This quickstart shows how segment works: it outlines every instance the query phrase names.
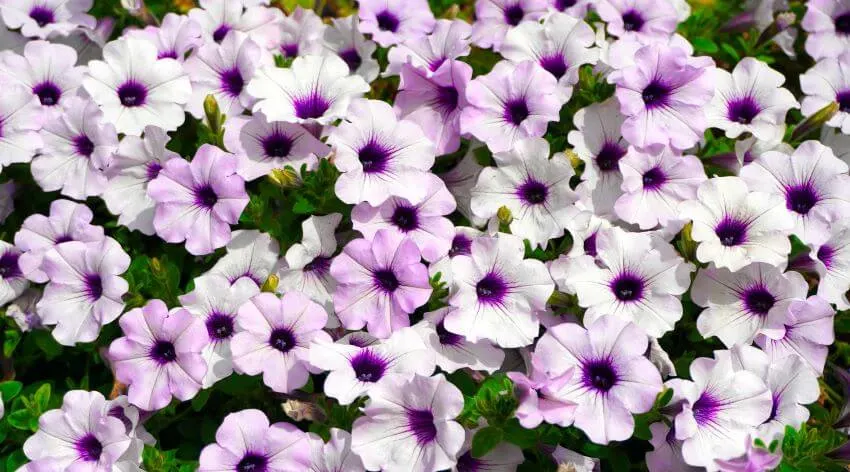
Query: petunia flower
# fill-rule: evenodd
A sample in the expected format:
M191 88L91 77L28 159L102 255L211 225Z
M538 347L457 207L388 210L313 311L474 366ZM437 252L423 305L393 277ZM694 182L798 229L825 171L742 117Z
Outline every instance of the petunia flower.
M456 226L453 232L454 235L451 241L451 245L446 255L440 259L430 263L428 267L429 273L432 279L440 274L440 282L446 284L446 288L452 287L453 275L451 266L451 262L456 256L463 255L470 255L472 241L476 238L482 236L482 232L472 227Z
M15 246L4 241L0 241L0 307L14 300L24 292L29 285L29 281L25 278L18 261L22 252Z
M669 244L644 233L629 233L617 228L612 228L599 233L596 238L596 257L585 255L573 258L562 256L551 264L550 269L553 278L563 290L577 295L580 306L587 308L584 319L586 324L604 315L615 315L633 322L654 337L660 337L664 333L671 330L682 315L680 296L687 291L694 266L684 261Z
M194 255L208 254L230 242L231 238L230 225L238 222L239 216L249 202L242 177L236 174L237 159L234 155L224 152L212 145L204 144L198 149L191 163L183 159L169 159L156 177L148 185L148 195L156 204L153 224L157 234L167 242L176 243L185 241L187 250Z
M815 264L815 269L819 276L819 282L817 288L817 295L830 303L834 303L840 310L850 309L850 301L847 294L850 289L850 225L842 221L837 221L832 225L828 239L820 244L810 244L811 250Z
M555 11L567 14L576 18L581 19L585 18L592 6L592 0L549 0L549 7L551 11Z
M515 470L515 468L526 461L521 449L517 446L506 441L502 441L497 444L485 454L479 457L474 457L471 450L472 442L474 435L478 430L466 430L466 438L457 456L457 464L451 470L451 472L473 472L480 471L506 472Z
M79 342L90 342L96 339L102 327L120 316L124 308L122 297L128 290L128 283L121 276L130 266L130 257L113 238L104 238L99 241L87 243L72 241L57 245L45 254L41 268L50 280L37 307L44 325L56 325L52 335L61 344L71 346Z
M333 18L330 26L324 30L323 42L326 48L341 58L348 65L350 73L360 76L368 83L372 82L378 76L380 69L378 62L372 57L376 49L375 43L365 38L358 28L358 20L355 14L342 18Z
M95 28L95 18L87 13L93 4L93 0L1 0L0 5L0 12L6 25L10 29L15 30L20 29L23 36L45 39L51 36L66 36L74 30L80 27Z
M324 31L327 27L319 16L311 9L304 9L299 4L289 16L284 16L280 24L282 31L280 42L277 48L283 57L290 58L307 55L321 55L323 48L322 39L324 35Z
M190 99L192 86L180 63L174 59L166 58L159 59L156 47L153 43L137 38L123 38L106 44L103 51L104 61L90 61L88 73L83 79L83 87L102 110L106 121L113 123L118 132L131 135L140 135L147 125L153 125L168 131L174 130L184 122L183 105Z
M63 44L71 47L77 52L77 65L87 65L90 61L102 59L102 49L109 40L114 30L115 24L115 19L111 17L103 17L98 20L94 29L85 28L81 28L74 30L67 36L52 36L49 38L52 43Z
M760 446L756 446L751 438L748 438L746 442L746 451L740 456L726 460L716 459L715 464L725 472L749 472L753 470L774 470L779 467L782 461L782 451L779 449L772 451Z
M650 442L654 451L647 452L645 458L649 472L701 472L706 469L691 466L687 464L682 456L682 445L683 441L676 438L675 425L668 426L665 422L659 421L648 426L652 435Z
M487 223L486 219L475 216L471 209L471 190L477 183L478 177L483 167L476 161L476 152L484 151L483 144L473 139L465 155L461 158L457 164L448 171L437 175L446 183L446 185L449 191L455 198L457 205L457 211L469 220L472 226L481 227Z
M338 285L333 297L335 311L345 329L356 330L366 326L370 334L380 338L388 338L393 331L410 325L408 315L427 302L432 292L426 267L421 262L420 252L412 238L385 229L378 231L370 241L366 239L356 239L347 244L341 253L331 262L330 271Z
M604 316L588 324L587 329L572 323L564 323L551 328L543 335L536 346L532 360L533 366L551 377L573 372L562 391L564 398L577 404L574 425L586 433L591 441L601 444L628 439L632 435L635 423L632 415L649 411L662 387L661 375L644 354L648 345L648 338L642 330L633 324L614 316Z
M524 22L538 21L545 16L548 11L548 0L475 0L475 21L472 32L472 42L482 48L491 48L498 53L508 31Z
M432 32L426 36L412 38L397 45L388 51L388 64L384 76L398 75L405 64L423 72L425 77L428 77L447 61L470 55L470 36L472 28L466 21L458 20L438 19Z
M436 22L430 7L426 0L363 0L358 4L359 26L360 32L364 34L371 34L372 39L384 47L421 38L433 30Z
M309 348L312 342L323 340L330 341L330 336L321 329L327 324L327 314L323 308L299 292L289 292L280 298L270 293L261 293L242 305L236 318L237 330L231 341L231 346L234 368L238 372L250 375L263 374L263 382L273 390L282 393L288 393L305 385L309 379L311 367L309 363Z
M675 32L678 21L678 14L672 0L601 0L594 7L601 19L607 23L607 30L609 34L622 38L633 39L645 44L657 39L667 38Z
M232 233L232 238L226 246L226 254L218 260L214 266L209 270L208 274L219 274L225 276L231 284L242 278L247 278L254 282L258 288L262 286L274 269L279 259L279 243L268 234L253 230L239 230Z
M302 222L302 239L300 243L293 244L287 251L284 258L285 265L278 270L279 279L278 292L283 293L294 291L302 293L323 306L328 312L333 313L333 300L332 296L336 287L336 282L330 274L330 265L337 248L337 241L334 233L343 216L337 212L324 216L318 216L312 215ZM334 327L340 325L335 315L330 315L329 322Z
M359 455L367 469L373 470L422 472L450 468L456 464L456 456L464 443L465 433L463 427L453 420L460 414L463 407L463 394L441 374L431 377L415 376L411 379L399 377L389 379L372 389L369 400L363 409L364 415L355 420L352 431L352 451Z
M586 255L596 258L598 254L597 247L597 239L600 233L612 227L611 223L607 219L599 217L589 211L583 211L569 222L567 228L574 242L570 250L566 255L568 257L575 257Z
M310 444L311 456L309 470L313 472L365 472L363 464L360 458L351 451L352 438L350 433L344 430L336 428L329 428L330 438L327 444L315 434L308 434Z
M450 332L445 328L444 321L445 317L453 308L445 307L424 315L424 320L418 323L414 327L429 347L436 355L436 363L444 372L451 373L463 368L494 373L502 364L505 357L504 351L483 339L476 342L470 342L462 336Z
M756 344L764 350L774 361L790 355L797 356L803 359L818 375L822 375L827 355L828 346L835 341L834 329L833 325L834 321L835 311L825 300L817 296L812 296L805 300L797 300L792 302L788 309L769 320L769 325L772 329L756 337Z
M515 415L522 427L529 429L534 429L544 422L562 427L572 426L578 405L573 398L571 381L573 377L574 368L569 368L562 373L550 377L538 369L531 367L528 375L517 372L508 372L507 375L514 384L514 393L517 397L518 405Z
M845 52L835 57L822 59L811 68L800 76L800 87L805 96L802 100L801 110L804 116L809 117L826 106L837 102L839 109L825 124L840 130L845 134L850 134L850 70L850 52ZM850 21L850 9L848 9L848 21Z
M127 37L133 37L147 40L155 45L158 59L169 58L184 62L187 56L203 44L201 36L201 26L194 20L184 15L179 15L175 13L167 13L162 19L159 26L147 26L142 29L128 30L123 34Z
M812 0L806 4L807 9L801 23L802 28L808 33L805 44L805 51L816 60L836 57L844 53L850 45L850 3L846 0Z
M256 4L244 5L242 1L199 0L199 8L194 8L188 12L188 17L200 25L203 44L220 43L230 31L235 30L248 34L254 42L269 50L273 49L280 44L282 32L281 26L284 16L282 11L277 8L270 8Z
M202 383L207 367L201 353L207 341L206 328L200 319L191 315L186 309L178 308L170 311L161 300L152 299L142 308L133 309L121 317L120 324L124 335L111 343L108 353L117 379L129 386L128 397L130 403L144 410L158 410L168 405L174 397L182 401L192 399L202 387Z

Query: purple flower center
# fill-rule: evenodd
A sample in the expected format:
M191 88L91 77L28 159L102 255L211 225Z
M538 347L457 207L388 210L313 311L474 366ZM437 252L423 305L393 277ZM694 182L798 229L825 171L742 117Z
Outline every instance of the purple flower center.
M644 291L644 282L642 278L635 274L628 272L623 272L615 277L609 284L609 288L617 299L621 302L633 302L641 299Z
M749 312L761 316L766 316L770 310L774 305L776 301L775 297L769 292L765 286L761 284L757 284L745 290L742 294L742 298L745 309Z
M64 234L55 238L54 243L57 245L65 242L69 242L74 240L70 235Z
M94 462L98 461L103 451L103 447L101 443L93 434L89 433L77 440L74 446L80 459L84 462Z
M267 156L280 158L288 156L292 149L294 142L288 135L276 130L273 133L263 138L261 142L264 152Z
M820 200L820 198L817 191L811 183L806 182L802 184L786 187L786 205L787 209L802 215L806 215Z
M626 154L626 150L624 149L618 144L614 142L606 141L595 158L595 161L601 172L606 172L618 170L618 161Z
M155 161L149 161L146 166L146 174L148 181L150 181L156 178L161 170L162 170L162 166L159 162Z
M218 200L217 196L211 185L206 184L198 187L194 190L195 203L196 205L206 209L212 209Z
M471 248L472 240L464 234L456 234L453 239L451 247L448 253L450 257L454 257L458 255L471 255Z
M568 8L575 6L577 2L577 0L557 0L554 2L554 6L557 10L562 12Z
M431 71L434 72L445 62L447 58L443 57L438 57L433 59L432 59L428 62L428 66Z
M501 276L494 272L490 272L476 283L476 292L479 302L484 304L493 305L501 304L508 291L508 286Z
M303 271L309 273L311 273L317 276L322 277L328 273L331 261L329 257L318 256L304 266Z
M390 219L390 220L401 232L406 233L414 230L419 227L419 220L416 207L401 205L396 207Z
M458 345L463 341L463 337L454 333L447 331L442 321L436 325L436 331L439 341L441 345L454 346Z
M350 72L354 73L362 64L362 59L358 52L355 48L351 48L339 52L338 54L344 61L348 65Z
M436 104L439 110L446 114L450 113L457 109L458 106L459 96L458 92L455 87L449 86L445 86L437 88Z
M87 157L87 158L91 156L94 151L95 146L93 142L87 136L83 134L76 137L72 140L74 148L77 154Z
M154 343L150 351L150 357L161 365L175 361L177 358L177 354L173 343L169 341L159 340Z
M719 400L718 400L708 392L703 392L702 394L692 406L692 410L695 420L699 426L703 426L714 421L722 405Z
M659 189L667 181L667 177L663 171L663 170L656 166L646 171L642 177L643 186L645 190L654 191Z
M834 19L836 32L843 35L850 35L850 11L842 13Z
M530 114L525 98L516 98L505 103L505 108L503 114L503 119L508 122L518 127Z
M647 108L651 109L666 106L671 92L670 87L656 77L646 86L642 92L642 98Z
M231 29L229 25L225 24L221 24L213 33L213 38L216 43L220 43Z
M826 268L830 268L832 264L833 259L835 251L833 247L826 245L822 245L818 250L817 254L817 258L823 263Z
M287 44L281 45L280 49L284 57L290 58L298 56L299 50L299 45L296 43Z
M778 392L772 392L772 402L771 411L769 417L765 421L765 423L769 422L775 419L777 415L780 403L781 403L781 394Z
M750 124L756 116L762 111L761 107L754 97L748 95L743 97L731 100L727 103L727 118L731 121L743 124Z
M400 24L400 22L397 16L388 10L385 10L376 15L376 19L379 29L383 31L396 32Z
M568 65L565 60L562 54L552 54L554 55L545 56L540 58L539 62L543 69L552 74L555 78L560 79L565 75L568 69Z
M228 339L233 335L234 327L233 318L225 314L217 313L213 313L206 319L206 325L209 336L214 340L221 340Z
M373 173L381 173L385 171L391 156L392 150L371 138L358 152L358 158L362 166L364 172L368 174Z
M594 232L584 239L583 244L583 249L586 254L596 258L597 253L596 244L597 236L597 232Z
M437 433L436 425L434 423L434 418L431 410L420 410L408 409L406 413L407 419L407 425L409 430L416 438L418 445L424 445L430 443L435 440Z
M610 359L598 359L586 362L583 366L582 381L585 387L594 389L600 392L607 392L617 383L619 379L614 367Z
M388 364L382 357L368 349L363 349L350 360L350 364L354 372L357 379L362 382L374 383L381 379L384 375Z
M21 277L22 274L18 265L19 253L8 251L0 255L0 278L4 279Z
M163 51L158 53L157 59L177 59L178 56L176 51L174 50L170 50L166 51Z
M39 99L40 103L44 106L54 106L58 104L62 93L59 87L53 83L48 81L39 84L33 87L32 91Z
M49 24L54 23L55 19L53 10L41 5L37 5L32 8L29 13L29 17L35 21L39 27L43 27Z
M548 196L549 190L545 184L536 180L529 178L526 182L520 185L516 192L518 197L527 204L536 205L545 203Z
M640 31L645 23L645 21L640 13L635 10L629 10L622 15L623 27L625 31Z
M472 457L470 452L468 451L459 457L457 461L456 468L458 472L478 472L485 464L480 460Z
M839 109L841 112L850 113L850 90L846 90L839 92L836 96L836 101L839 105Z
M313 119L321 117L327 110L330 106L330 103L316 91L312 91L308 96L296 98L293 103L296 114L296 116L302 119Z
M375 287L384 292L385 293L392 293L400 286L398 279L391 269L387 268L388 269L383 269L373 272L373 280Z
M268 460L264 455L252 452L247 452L236 466L236 472L265 472L267 469Z
M93 273L89 274L86 274L83 279L84 285L84 292L89 299L93 302L99 300L103 294L103 289L102 280L99 274Z
M275 328L271 333L269 339L269 344L275 349L283 353L286 353L295 347L297 343L294 333L289 328Z
M512 26L516 26L524 19L525 13L522 7L519 3L514 3L516 4L511 5L504 9L504 18L507 23Z
M221 82L221 87L226 93L232 97L236 97L240 95L244 86L244 80L238 68L234 67L231 69L221 72L219 77Z
M126 415L123 408L118 405L114 405L108 412L108 416L118 419L123 423L125 427L128 432L132 431L133 425L130 419Z
M729 247L738 246L746 241L747 230L748 226L746 222L735 219L729 216L725 216L717 225L715 228L715 233L723 246Z
M144 85L133 80L129 80L121 85L117 90L118 97L123 106L128 107L137 107L145 104L147 96L147 91Z

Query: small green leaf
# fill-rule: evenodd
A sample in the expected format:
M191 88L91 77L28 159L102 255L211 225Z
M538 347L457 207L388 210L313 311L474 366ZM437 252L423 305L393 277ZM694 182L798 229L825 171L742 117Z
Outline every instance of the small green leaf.
M473 457L479 458L485 455L498 445L502 440L504 436L504 432L499 428L491 426L483 428L476 433L472 440L471 451Z
M199 392L191 401L191 406L194 412L201 411L206 404L209 399L211 393L211 389L206 389Z
M696 37L691 40L695 50L698 52L710 53L709 54L718 52L719 48L717 44L712 40L708 38L702 37Z
M2 395L2 399L4 402L8 402L18 395L22 389L23 385L21 382L15 381L7 381L0 383L0 395Z
M15 471L24 464L28 461L23 451L19 449L14 451L10 454L6 460L5 465L7 471Z
M298 197L293 207L293 212L296 214L312 214L315 210L315 208L309 201L302 197Z
M35 431L37 428L32 428L33 422L33 417L30 411L25 409L21 409L13 412L6 416L8 424L17 429L28 431Z
M45 412L48 408L49 403L52 389L50 383L45 383L36 391L34 395L35 405L37 408L39 413Z

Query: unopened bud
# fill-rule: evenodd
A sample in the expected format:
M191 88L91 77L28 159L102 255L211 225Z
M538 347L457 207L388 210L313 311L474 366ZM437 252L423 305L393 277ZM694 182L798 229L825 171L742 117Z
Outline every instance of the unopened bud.
M292 168L287 168L283 169L274 169L269 173L268 178L276 185L281 188L290 188L299 187L301 184L301 180L297 173Z
M784 12L777 15L772 23L764 30L762 32L756 42L756 47L761 47L779 34L787 29L796 22L796 15L792 12Z
M151 258L150 263L151 268L154 275L159 275L162 273L163 269L161 262L158 258L154 257L155 258Z
M292 420L297 422L301 421L320 422L324 422L326 418L325 412L315 404L311 402L293 399L289 399L282 404L282 408L285 414Z
M513 220L511 212L506 206L503 206L498 209L497 214L498 219L500 224L505 225L509 225Z
M222 124L222 118L218 103L213 95L209 94L204 98L203 106L206 118L210 128L214 134L218 132Z
M273 293L275 292L278 286L279 282L279 277L275 274L271 274L262 285L261 290L262 292Z
M832 102L810 116L796 127L792 133L791 142L800 140L807 135L816 130L818 130L834 116L838 112L840 107L837 102Z
M576 153L571 149L566 149L563 153L565 157L569 160L571 166L576 169L580 166L582 162L577 153Z

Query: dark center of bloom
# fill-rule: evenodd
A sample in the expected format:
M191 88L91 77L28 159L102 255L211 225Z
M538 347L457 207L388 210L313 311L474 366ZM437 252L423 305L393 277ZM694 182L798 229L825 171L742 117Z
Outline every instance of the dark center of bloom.
M587 387L592 388L598 391L605 392L609 391L618 381L618 376L610 360L606 359L600 359L587 362L583 367L582 378L583 384Z
M597 253L596 242L597 234L598 233L594 232L584 239L583 244L583 249L586 254L596 258Z
M292 149L294 143L292 139L284 133L276 131L262 139L261 144L265 154L269 157L275 157L280 158L288 156Z
M645 21L641 15L637 11L633 10L629 10L622 15L623 27L625 31L640 31L644 25Z
M775 304L776 300L772 294L762 285L760 284L746 289L742 295L744 305L747 311L761 316L765 316Z
M826 268L830 268L832 264L833 259L835 252L834 248L828 245L822 245L817 252L817 258L823 263Z
M568 65L565 60L562 54L554 54L542 57L539 59L540 66L558 79L562 78L566 73L568 69Z
M103 451L103 447L100 441L92 434L88 433L76 441L75 448L80 459L85 462L94 462L98 461Z
M75 240L69 235L67 234L63 234L55 238L54 243L58 245L65 242L69 242Z
M194 190L195 204L206 209L212 209L219 199L211 185L201 185Z
M302 119L313 119L321 117L326 112L330 106L330 103L322 96L317 92L313 92L306 96L297 98L292 102L297 116Z
M614 142L606 141L595 158L595 161L601 172L608 172L617 170L619 161L626 153L626 149L623 148L618 144Z
M464 234L456 234L453 239L451 247L449 251L449 256L452 257L459 255L471 255L471 248L472 240Z
M404 233L417 229L419 225L418 218L417 209L411 206L401 205L396 207L390 219L392 223Z
M452 112L457 109L459 100L459 94L455 87L449 86L438 87L437 93L437 97L436 99L438 108L445 114Z
M658 167L653 167L645 172L642 177L643 186L645 190L649 190L652 191L657 190L668 180L663 170Z
M391 12L387 10L385 10L376 15L376 19L379 29L383 31L396 32L400 24L399 18Z
M737 246L746 241L747 227L748 226L745 222L726 216L715 226L715 233L723 246L730 247Z
M517 188L517 195L521 200L527 204L535 205L542 204L546 201L549 191L548 187L543 183L533 179L529 179Z
M447 58L445 57L437 57L428 61L428 68L433 72L434 72L445 62Z
M835 25L836 32L843 35L850 35L850 11L848 11L843 13L836 17L834 21Z
M103 296L103 289L102 280L99 274L92 273L84 275L84 291L87 297L92 301L97 301Z
M275 328L271 333L269 339L269 344L275 349L283 353L286 353L295 347L297 343L294 333L289 328Z
M240 95L244 86L244 80L238 68L235 67L220 73L221 88L229 95L232 97L236 97Z
M304 266L303 271L321 277L327 274L329 270L331 259L327 257L318 256Z
M837 93L836 97L836 101L839 105L839 109L841 112L850 113L850 90L845 90Z
M32 91L39 99L40 103L44 106L54 106L59 103L62 93L59 87L55 83L49 82L44 82L33 87Z
M147 97L147 89L141 84L133 80L123 83L118 89L117 92L119 99L123 106L128 107L136 107L144 105Z
M568 8L575 6L577 4L577 0L557 0L554 2L554 6L558 11L562 11L562 12Z
M530 113L525 98L518 98L508 101L505 105L503 116L504 120L518 127L525 119L527 119Z
M480 279L476 285L476 293L480 303L489 304L501 304L508 291L508 286L501 276L494 272L490 272Z
M731 121L743 124L750 124L756 116L761 112L761 107L754 97L748 95L737 99L729 100L727 107L727 118Z
M443 322L439 322L436 326L436 331L439 341L441 345L454 346L461 343L463 339L463 337L454 333L447 331L445 327Z
M151 348L150 355L154 360L160 364L164 364L175 361L177 357L176 351L174 345L169 341L160 340L155 342Z
M432 442L436 437L437 431L432 412L429 410L418 410L410 409L406 411L407 421L407 425L409 430L415 437L419 445L424 445Z
M216 43L220 43L225 37L230 30L230 26L226 24L221 24L213 33L213 38Z
M384 375L387 367L387 362L377 354L368 349L363 349L354 356L350 361L351 366L357 379L362 382L374 383L381 379Z
M338 54L344 61L348 66L351 73L354 73L362 64L362 58L358 52L355 48L351 48L339 52Z
M374 272L373 275L374 283L377 288L386 293L392 293L400 286L399 281L391 269L382 269Z
M160 59L177 59L178 55L176 50L166 50L168 51L163 51L159 52L157 58Z
M367 142L358 152L358 158L362 166L365 173L380 173L385 170L390 159L392 151L374 139Z
M642 92L642 98L647 108L653 108L665 106L667 104L670 93L670 88L659 79L653 79L644 89Z
M206 319L206 325L209 336L214 340L221 340L228 339L233 335L234 327L233 318L225 314L217 313L213 313Z
M80 135L72 139L74 148L77 154L82 156L89 157L93 154L95 146L88 136L84 135Z
M787 209L802 215L807 214L820 200L818 193L812 184L807 183L803 184L791 186L786 189L786 205Z
M624 272L615 277L610 283L609 287L616 298L622 302L631 302L641 299L644 291L644 281L638 275L628 272Z
M714 396L707 392L703 392L702 394L692 406L693 415L698 425L701 426L714 421L722 405Z
M769 417L765 421L765 423L772 421L776 418L781 401L781 394L778 392L772 392L772 402L771 411Z
M291 43L289 44L285 44L280 47L283 56L288 58L297 57L299 52L299 47L298 43Z
M264 455L251 452L247 452L243 458L239 462L236 467L236 472L265 472L267 469L268 460Z
M523 19L525 14L523 8L519 3L514 3L516 4L511 5L504 9L504 16L506 23L512 26L517 26Z
M53 10L44 6L38 5L32 8L29 13L29 17L32 19L41 27L54 23L55 19Z
M158 175L161 170L162 170L162 166L159 162L155 161L150 161L146 166L146 174L148 181L155 179Z
M482 461L478 459L472 457L470 451L468 451L460 456L457 461L456 468L457 472L477 472L483 470L486 464Z
M19 268L18 261L20 254L8 251L0 255L0 278L4 279L20 277L22 274Z

